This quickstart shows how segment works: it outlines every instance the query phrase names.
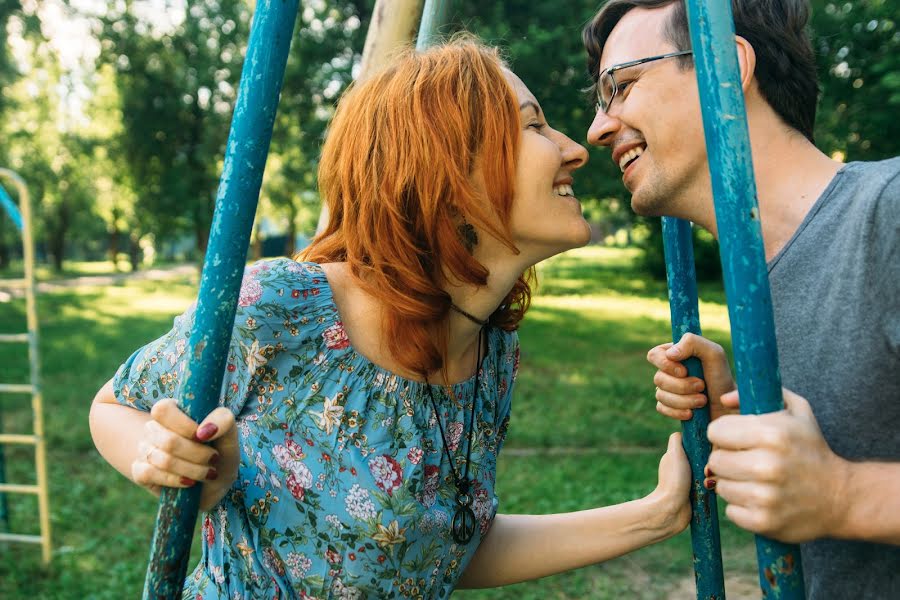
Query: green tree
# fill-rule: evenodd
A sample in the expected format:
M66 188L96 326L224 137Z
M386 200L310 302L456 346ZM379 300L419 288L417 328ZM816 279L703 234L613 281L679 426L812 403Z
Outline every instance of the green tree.
M74 83L63 71L56 52L40 32L40 27L34 27L24 41L29 50L28 78L19 80L6 90L15 109L9 111L5 126L9 164L21 174L29 186L34 206L36 239L43 243L55 269L60 272L72 239L88 240L96 235L96 220L92 211L93 198L92 183L84 168L85 141L71 129L69 101ZM25 15L34 21L36 15Z
M107 233L107 250L114 267L118 269L118 257L120 252L127 252L132 271L140 268L141 258L140 240L145 234L136 210L137 199L129 170L120 150L123 139L122 117L119 94L113 68L109 65L101 65L91 79L93 94L86 108L88 119L85 125L79 129L79 133L86 142L85 149L90 159L84 166L90 174L94 193L94 210L103 222Z
M107 15L99 22L98 33L103 41L102 60L114 66L121 105L123 130L118 144L137 195L136 214L142 228L160 238L187 231L194 233L197 251L205 251L214 204L215 191L249 28L250 12L243 0L188 0L184 6L183 20L170 31L159 31L136 14L133 2L109 2Z
M816 132L818 145L829 154L836 153L848 160L877 160L900 154L900 121L897 116L900 105L900 31L897 20L900 15L900 3L896 0L857 0L841 3L818 0L814 2L812 26L822 90Z
M352 69L359 60L359 51L363 45L365 30L361 25L360 13L368 15L371 9L349 1L313 2L301 2L286 71L273 138L263 197L263 207L269 207L269 213L287 224L287 246L283 252L293 254L298 225L308 232L314 229L320 203L316 190L316 169L326 126L332 115L336 100L352 80Z
M7 90L20 75L11 54L7 32L7 25L11 16L21 9L19 0L0 0L0 89ZM11 260L11 251L17 235L10 219L7 218L5 211L0 211L0 269L7 268ZM11 109L9 95L0 93L0 131L4 131L8 113ZM0 166L5 166L9 163L6 145L0 143Z

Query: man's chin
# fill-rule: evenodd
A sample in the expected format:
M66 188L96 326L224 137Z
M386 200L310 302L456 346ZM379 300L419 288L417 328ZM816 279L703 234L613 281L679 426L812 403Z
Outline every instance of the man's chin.
M648 217L652 217L663 216L658 202L649 201L645 198L641 198L638 194L633 194L631 200L631 207L633 212L639 216Z

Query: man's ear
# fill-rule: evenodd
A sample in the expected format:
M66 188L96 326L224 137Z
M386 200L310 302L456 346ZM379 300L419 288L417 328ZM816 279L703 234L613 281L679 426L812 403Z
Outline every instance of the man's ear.
M756 59L755 52L751 44L744 38L740 36L735 36L737 54L741 78L741 83L742 89L745 94L748 90L755 73Z

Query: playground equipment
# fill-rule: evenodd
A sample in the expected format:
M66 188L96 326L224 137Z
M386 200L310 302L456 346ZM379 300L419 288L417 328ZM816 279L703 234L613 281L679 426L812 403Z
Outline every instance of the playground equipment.
M760 223L745 106L736 51L734 47L735 32L731 3L703 0L685 0L699 90L709 164L715 166L711 171L713 192L723 271L730 321L737 380L743 414L760 414L781 410L783 406L772 306ZM760 583L764 598L801 599L805 597L799 547L756 536L757 557ZM690 236L683 225L673 227L670 222L669 229L681 230L680 241L683 248L690 243ZM699 595L702 571L697 570L698 598L714 597ZM696 285L694 281L692 303L696 307ZM692 458L692 471L697 466Z
M252 227L298 6L298 0L259 3L254 18L240 82L199 290L195 324L188 343L188 360L179 400L184 411L197 422L201 421L217 404ZM200 489L195 487L181 490L164 488L161 495L143 596L147 598L177 598L181 596L194 525L198 513ZM380 62L412 30L407 26L378 28L385 33L367 36L366 48L370 50L369 64ZM399 12L406 15L417 0L378 0L374 12L377 16Z
M708 0L687 0L710 163L718 166L713 173L713 185L742 408L743 412L760 413L782 408L772 312L759 223L745 112L734 45L734 28L730 4ZM189 341L188 362L180 400L185 411L199 422L216 406L252 224L296 13L298 0L258 3L237 99L198 300L196 321ZM144 594L144 598L177 598L181 593L199 500L199 486L180 490L166 489L162 492ZM705 436L708 414L687 425L685 439L694 477L692 528L698 599L725 598L714 494L703 489L703 468L709 457L709 445ZM666 219L666 244L674 338L688 331L700 333L689 224ZM766 598L803 598L803 588L798 549L757 537L761 587ZM417 46L422 48L430 44L438 27L446 21L449 0L426 0ZM698 375L699 364L688 362L691 374Z
M29 194L24 181L13 171L0 167L0 179L9 179L18 189L19 209L0 185L0 202L22 235L24 267L24 277L20 279L4 279L1 286L24 290L26 302L26 333L0 333L0 343L27 343L29 360L29 383L0 383L0 393L15 394L30 394L33 414L33 434L0 433L0 521L6 530L0 533L0 542L36 543L41 545L43 563L48 564L51 558L51 546L47 474L38 350L38 326L35 297L34 248L31 225L32 219ZM40 527L40 535L11 534L6 495L10 493L31 494L37 495ZM14 484L5 482L5 468L2 451L4 444L34 445L35 456L36 484Z

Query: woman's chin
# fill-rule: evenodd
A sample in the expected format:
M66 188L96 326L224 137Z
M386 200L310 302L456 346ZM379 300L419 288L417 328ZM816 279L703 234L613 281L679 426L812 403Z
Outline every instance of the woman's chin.
M582 247L590 243L592 239L592 230L590 224L585 220L583 221L584 225L583 230L574 247Z
M584 227L574 232L565 238L542 244L536 246L533 255L535 259L532 264L536 264L541 261L576 248L584 247L591 242L592 233L589 224L585 222Z

